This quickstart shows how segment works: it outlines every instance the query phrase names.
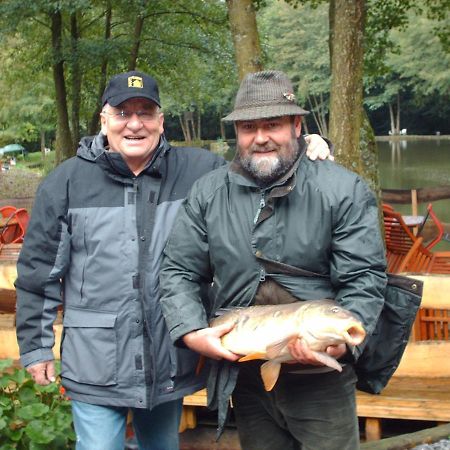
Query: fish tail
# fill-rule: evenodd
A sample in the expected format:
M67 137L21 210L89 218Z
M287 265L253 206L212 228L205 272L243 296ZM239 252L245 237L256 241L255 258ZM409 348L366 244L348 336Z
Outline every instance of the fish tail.
M279 377L281 367L281 363L273 360L269 360L263 364L260 369L261 371L261 375L264 385L266 391L271 391L276 383Z

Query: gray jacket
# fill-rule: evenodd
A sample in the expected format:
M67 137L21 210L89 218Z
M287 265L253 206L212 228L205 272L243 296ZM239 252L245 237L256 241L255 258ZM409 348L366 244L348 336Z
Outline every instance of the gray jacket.
M172 147L162 138L152 160L139 176L134 176L119 154L105 151L105 138L100 134L94 138L83 138L76 156L58 166L43 182L38 190L29 226L18 262L17 297L17 331L22 363L26 366L53 358L54 335L52 325L59 307L63 307L62 382L71 398L95 404L149 408L163 402L179 398L200 388L204 381L193 375L198 357L186 349L175 349L170 341L159 304L159 284L158 273L163 249L176 212L194 181L204 174L225 163L222 159L209 152L200 149Z

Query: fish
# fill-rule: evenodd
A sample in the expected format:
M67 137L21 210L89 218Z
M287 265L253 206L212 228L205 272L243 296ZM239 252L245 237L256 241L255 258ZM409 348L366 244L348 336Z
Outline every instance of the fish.
M234 323L234 327L220 338L223 347L236 354L243 356L237 361L242 362L258 359L267 360L261 367L261 375L266 391L271 391L278 380L282 363L293 360L287 346L292 340L300 339L306 344L322 364L338 371L342 371L342 366L336 359L326 353L326 348L331 345L346 344L353 346L361 344L365 338L366 333L361 322L354 314L340 306L336 301L328 299L297 301L293 303L273 305L261 305L229 309L211 321L210 327Z

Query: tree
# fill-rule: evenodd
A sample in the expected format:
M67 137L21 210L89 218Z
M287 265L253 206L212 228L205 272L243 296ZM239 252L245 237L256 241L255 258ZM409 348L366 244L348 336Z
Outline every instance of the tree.
M230 27L233 40L239 77L240 80L248 73L261 71L263 67L262 60L262 56L256 19L255 8L252 0L226 0L228 12Z
M366 8L365 0L330 0L330 19L333 23L332 38L330 43L331 53L331 71L332 75L330 99L330 138L334 142L338 161L347 167L359 173L363 172L360 157L360 141L362 121L363 63L364 54L363 43Z
M192 94L192 88L199 92L191 102L182 102L188 111L194 103L199 118L206 103L212 97L210 77L217 77L218 83L226 86L229 74L235 75L230 62L225 3L215 0L206 3L202 0L179 0L175 3L168 0L91 0L37 0L33 3L22 0L4 0L0 5L0 41L7 42L7 36L16 35L24 43L17 58L27 62L18 82L26 90L28 80L32 79L34 73L50 66L53 70L53 96L55 103L53 122L57 123L57 145L58 159L62 160L74 154L79 135L87 130L91 133L98 131L98 116L101 106L101 96L109 74L136 68L150 73L158 79L162 92L175 99ZM218 65L227 76L222 75L214 66L211 70L208 65ZM202 89L202 82L207 80L208 92ZM183 78L179 88L174 81ZM196 61L200 61L201 70L196 67ZM197 131L202 122L198 122L196 127ZM4 127L12 127L8 122Z
M0 46L0 58L2 62L2 69L0 73L0 92L4 95L0 95L0 147L13 142L26 143L25 148L30 149L29 144L45 136L50 137L54 128L54 120L53 116L54 104L53 98L48 93L52 88L51 70L44 68L31 76L27 76L26 62L20 58L20 50L26 44L17 36L11 36L2 42L7 45ZM49 147L49 141L43 143Z

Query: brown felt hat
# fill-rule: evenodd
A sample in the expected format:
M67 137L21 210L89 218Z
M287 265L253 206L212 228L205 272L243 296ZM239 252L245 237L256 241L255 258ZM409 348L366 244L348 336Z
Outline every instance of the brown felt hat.
M297 105L292 84L289 79L283 72L279 71L269 70L248 74L243 80L237 93L233 111L222 119L224 121L231 121L252 120L289 115L305 115L310 113Z

